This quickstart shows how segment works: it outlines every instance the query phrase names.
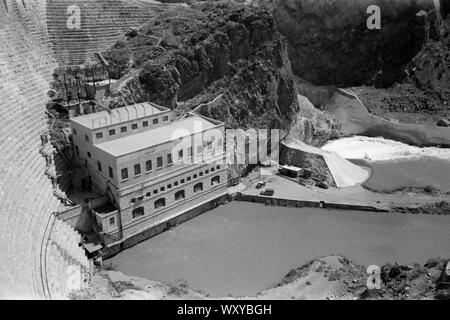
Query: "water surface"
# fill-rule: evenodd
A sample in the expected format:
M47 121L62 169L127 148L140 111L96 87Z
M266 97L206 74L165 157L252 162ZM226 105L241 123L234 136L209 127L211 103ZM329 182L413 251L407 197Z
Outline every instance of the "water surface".
M178 279L186 279L192 288L202 290L214 296L225 296L229 294L235 296L252 295L279 282L290 269L297 267L319 256L334 254L344 254L356 263L364 265L379 264L396 261L405 264L416 262L423 264L428 258L437 256L450 257L450 216L411 215L347 211L331 211L322 209L269 207L261 204L241 202L232 202L193 219L171 230L137 245L108 260L120 271L130 275L172 283Z
M372 175L365 184L369 189L380 191L390 191L406 187L424 187L431 186L442 191L446 192L450 191L450 159L446 160L429 157L402 159L386 161L379 161L371 163L373 171Z

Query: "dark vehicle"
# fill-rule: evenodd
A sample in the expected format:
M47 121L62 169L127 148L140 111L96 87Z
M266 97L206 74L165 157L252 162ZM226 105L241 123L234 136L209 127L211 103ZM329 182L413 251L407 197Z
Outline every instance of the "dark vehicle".
M272 189L266 189L262 191L261 190L260 195L269 196L273 196L274 194L274 190Z
M256 184L256 189L260 189L264 187L265 187L266 183L267 182L261 181Z
M315 185L318 187L324 189L328 189L329 187L326 183L322 182L319 182Z
M438 278L437 285L437 289L443 289L450 288L450 260L448 260L445 264L439 279Z

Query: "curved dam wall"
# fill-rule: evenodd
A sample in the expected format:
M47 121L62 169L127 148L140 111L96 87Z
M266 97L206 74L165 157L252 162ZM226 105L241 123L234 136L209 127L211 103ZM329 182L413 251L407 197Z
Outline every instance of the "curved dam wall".
M51 181L45 176L46 162L39 152L41 144L40 135L46 133L48 129L45 105L48 100L49 81L55 68L59 65L82 63L91 53L111 44L123 28L136 24L151 16L153 4L148 4L149 8L135 4L130 6L127 15L120 12L126 12L126 3L117 1L13 0L0 0L0 7L0 171L0 298L27 298L60 299L67 298L71 290L83 288L87 283L89 264L83 250L79 245L80 235L67 225L57 219L53 213L61 209L61 205L54 195ZM82 30L68 32L64 26L68 5L77 5L81 8ZM88 13L95 14L95 19L89 18Z

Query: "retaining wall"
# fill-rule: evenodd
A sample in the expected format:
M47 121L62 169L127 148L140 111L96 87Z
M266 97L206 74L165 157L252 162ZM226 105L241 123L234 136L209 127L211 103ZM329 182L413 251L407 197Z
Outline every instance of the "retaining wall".
M372 206L350 204L338 203L333 203L322 201L311 201L303 200L287 199L270 197L253 195L241 193L236 194L236 200L241 201L254 202L272 206L294 207L301 208L305 207L347 210L364 211L383 212L387 210L380 208Z

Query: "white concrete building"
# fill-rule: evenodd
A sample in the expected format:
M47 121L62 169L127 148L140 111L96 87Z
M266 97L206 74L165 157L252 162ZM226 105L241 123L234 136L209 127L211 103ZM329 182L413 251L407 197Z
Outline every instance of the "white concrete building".
M190 113L183 119L174 122L174 114L168 109L149 103L143 103L117 109L76 117L71 119L72 133L77 163L85 167L94 188L110 197L112 206L95 210L96 219L104 233L116 240L129 237L142 231L167 217L175 214L193 206L197 203L212 199L226 192L227 182L227 172L225 164L225 131L223 123Z

